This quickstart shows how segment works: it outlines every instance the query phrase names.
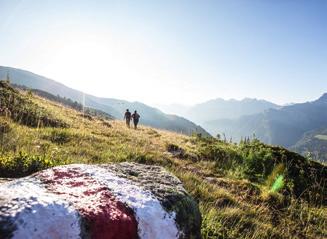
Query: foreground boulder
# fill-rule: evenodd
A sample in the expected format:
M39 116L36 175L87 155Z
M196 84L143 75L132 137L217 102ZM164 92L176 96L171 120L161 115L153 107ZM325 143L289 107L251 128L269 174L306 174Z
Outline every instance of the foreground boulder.
M178 179L165 171L161 167L144 165L132 163L122 163L118 164L96 165L85 165L79 164L56 167L39 172L31 176L7 182L0 184L0 238L97 238L124 239L143 238L147 239L194 238L200 238L200 226L201 222L200 213L197 205L187 193Z

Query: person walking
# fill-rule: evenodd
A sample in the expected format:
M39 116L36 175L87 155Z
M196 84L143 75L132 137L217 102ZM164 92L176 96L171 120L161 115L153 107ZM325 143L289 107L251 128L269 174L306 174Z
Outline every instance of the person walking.
M131 115L131 111L130 113L129 109L126 109L126 111L124 115L124 119L126 120L126 125L129 129L130 127Z
M138 114L136 110L135 110L131 117L132 117L134 125L134 129L137 129L137 126L139 122L140 115Z

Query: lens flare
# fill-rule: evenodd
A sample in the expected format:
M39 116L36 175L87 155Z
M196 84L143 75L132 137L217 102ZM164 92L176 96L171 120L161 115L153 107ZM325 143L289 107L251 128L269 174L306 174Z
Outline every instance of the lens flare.
M280 190L284 187L284 177L283 175L279 175L276 179L273 185L272 186L270 191L274 192L278 192Z

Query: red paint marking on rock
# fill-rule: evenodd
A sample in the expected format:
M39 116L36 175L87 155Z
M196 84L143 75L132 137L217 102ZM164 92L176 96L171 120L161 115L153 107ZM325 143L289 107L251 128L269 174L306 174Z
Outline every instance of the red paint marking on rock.
M51 192L62 195L67 200L73 204L87 224L91 238L112 239L129 239L138 238L137 229L137 222L131 209L121 202L117 201L107 188L85 173L80 172L79 167L74 168L56 168L46 171L39 176L41 180L46 183L46 186Z

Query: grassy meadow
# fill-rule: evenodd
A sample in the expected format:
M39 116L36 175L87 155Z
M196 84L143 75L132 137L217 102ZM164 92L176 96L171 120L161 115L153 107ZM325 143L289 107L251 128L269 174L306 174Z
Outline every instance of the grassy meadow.
M106 119L90 115L85 116L82 112L34 95L30 92L14 90L2 81L0 88L0 178L20 177L56 165L76 163L98 164L131 161L140 163L161 165L181 179L188 192L198 201L202 216L202 238L327 238L327 195L326 188L327 166L311 161L280 147L266 145L255 139L248 140L235 144L212 138L206 138L199 135L189 136L142 126L137 130L127 128L123 121Z

